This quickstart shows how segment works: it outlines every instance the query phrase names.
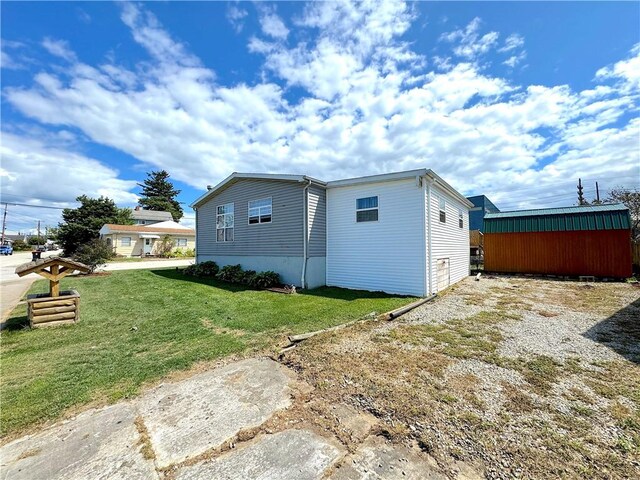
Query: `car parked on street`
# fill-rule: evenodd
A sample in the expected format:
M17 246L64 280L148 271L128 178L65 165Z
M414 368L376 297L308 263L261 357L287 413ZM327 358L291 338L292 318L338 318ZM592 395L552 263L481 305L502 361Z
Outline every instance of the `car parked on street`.
M3 255L12 255L13 253L13 247L9 244L5 244L7 245L1 245L0 248L0 254Z

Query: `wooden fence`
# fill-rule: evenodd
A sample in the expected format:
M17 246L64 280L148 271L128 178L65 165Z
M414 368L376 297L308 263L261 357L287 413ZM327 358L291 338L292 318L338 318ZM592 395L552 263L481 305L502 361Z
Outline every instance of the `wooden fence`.
M632 262L636 269L640 269L640 242L636 243L632 243Z

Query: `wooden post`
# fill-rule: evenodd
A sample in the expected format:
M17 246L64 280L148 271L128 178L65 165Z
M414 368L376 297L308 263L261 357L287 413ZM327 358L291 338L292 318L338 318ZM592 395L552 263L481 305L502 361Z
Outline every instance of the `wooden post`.
M58 276L59 272L59 265L55 264L51 266L51 273L53 277L50 281L50 297L59 297L59 280Z

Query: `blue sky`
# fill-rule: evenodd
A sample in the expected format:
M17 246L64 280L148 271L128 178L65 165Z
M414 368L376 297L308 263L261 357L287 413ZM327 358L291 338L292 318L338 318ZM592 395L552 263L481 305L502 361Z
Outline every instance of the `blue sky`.
M432 168L466 195L485 193L503 210L573 204L576 179L581 176L589 198L598 180L603 191L616 185L638 187L640 176L640 31L638 2L484 2L344 2L336 3L164 2L160 3L54 2L48 3L4 2L2 6L2 167L2 201L62 207L72 205L77 194L108 195L122 205L133 205L146 171L164 168L172 175L185 203L186 224L192 223L191 201L233 171L305 173L325 180L423 167ZM37 219L54 226L59 214L57 210L10 206L9 230L31 229Z

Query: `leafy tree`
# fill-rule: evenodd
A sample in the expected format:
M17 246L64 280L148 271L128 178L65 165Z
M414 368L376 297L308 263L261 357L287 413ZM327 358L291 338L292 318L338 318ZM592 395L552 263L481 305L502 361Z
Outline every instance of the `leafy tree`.
M112 248L104 239L96 238L80 246L75 253L73 258L77 261L87 265L92 273L100 266L104 264L115 255Z
M64 251L64 256L71 256L76 253L79 247L99 237L99 231L102 226L107 223L117 223L121 209L119 209L111 199L102 196L96 199L83 195L75 198L81 205L74 209L65 209L62 214L63 222L59 224L57 237L60 244Z
M114 223L118 225L132 225L135 223L132 217L132 210L129 208L118 208L117 216Z
M46 239L42 236L41 236L34 235L27 238L27 243L32 246L35 245L45 245L46 241Z
M156 243L155 247L155 251L156 255L162 258L166 258L170 257L173 249L175 245L174 241L170 235L165 235L162 240Z
M142 184L137 184L142 188L141 197L138 202L140 206L147 210L162 211L169 211L176 222L182 218L183 214L183 210L176 198L181 191L175 189L169 179L169 174L164 170L159 171L153 171L147 174L147 177Z
M609 191L606 203L622 203L629 209L632 227L632 238L636 241L640 241L640 189L628 189L621 187L617 187Z
M55 241L57 238L59 230L58 227L53 227L50 226L46 227L47 237L47 238Z
M20 239L18 239L13 242L12 246L15 251L20 251L29 250L30 248L29 244L28 244L24 241Z

